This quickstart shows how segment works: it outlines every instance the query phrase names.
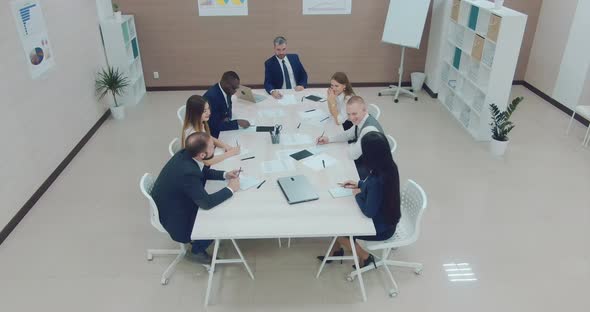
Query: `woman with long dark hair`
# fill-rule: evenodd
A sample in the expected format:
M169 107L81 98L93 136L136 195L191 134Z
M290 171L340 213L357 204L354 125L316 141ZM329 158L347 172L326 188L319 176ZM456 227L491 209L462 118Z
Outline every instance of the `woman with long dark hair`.
M193 95L186 101L185 117L182 129L181 140L182 147L184 148L186 138L191 134L195 132L203 132L210 133L208 122L211 114L209 104L205 99L205 98L199 95ZM225 152L224 154L215 156L211 159L203 161L206 166L211 166L240 153L239 147L232 147L214 137L212 137L215 147L222 148Z
M398 168L393 159L387 138L383 133L374 131L366 134L361 140L361 146L364 159L364 164L370 172L366 179L357 182L350 180L343 183L344 187L353 189L356 201L364 215L372 219L376 230L376 235L354 237L358 239L368 241L380 241L389 239L394 235L396 227L401 217L400 203L400 186ZM334 256L340 256L344 255L344 249L351 250L348 238L340 236L330 252ZM359 244L354 244L361 268L375 261L373 256L359 246ZM317 258L323 260L323 255Z

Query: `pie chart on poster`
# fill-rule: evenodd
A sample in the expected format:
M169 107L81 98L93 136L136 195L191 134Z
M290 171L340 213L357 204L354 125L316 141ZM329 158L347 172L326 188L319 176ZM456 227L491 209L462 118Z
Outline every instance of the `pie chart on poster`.
M244 4L245 0L232 0L232 2L236 5L240 5Z
M38 65L43 61L44 57L44 52L42 48L36 47L30 53L30 60L33 65Z

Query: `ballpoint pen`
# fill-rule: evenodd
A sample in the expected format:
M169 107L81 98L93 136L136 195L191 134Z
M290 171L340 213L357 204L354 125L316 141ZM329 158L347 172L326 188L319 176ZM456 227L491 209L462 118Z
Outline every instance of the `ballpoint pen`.
M326 168L325 162L326 161L322 159L323 168Z
M239 177L242 170L241 166L238 171L237 177Z
M255 158L255 156L251 156L251 157L242 158L241 161L247 160Z
M297 129L299 129L301 125L301 123L299 123L297 127Z
M257 187L258 190L266 181L267 180L263 180Z
M316 110L317 109L309 109L311 110L306 110L305 113L312 112Z

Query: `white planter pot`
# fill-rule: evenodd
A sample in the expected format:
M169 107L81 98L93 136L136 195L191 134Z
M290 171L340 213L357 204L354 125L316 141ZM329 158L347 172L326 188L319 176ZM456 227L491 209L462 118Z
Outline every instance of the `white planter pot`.
M509 141L499 141L492 138L490 142L490 151L492 155L500 157L503 156L507 148Z
M121 11L116 11L118 12L114 12L114 15L117 22L121 22L122 20L122 15Z
M502 8L503 6L504 0L497 0L493 1L495 2L495 9L497 9L497 10Z
M124 106L119 106L117 107L112 107L110 108L113 118L117 120L121 120L125 118L125 111Z

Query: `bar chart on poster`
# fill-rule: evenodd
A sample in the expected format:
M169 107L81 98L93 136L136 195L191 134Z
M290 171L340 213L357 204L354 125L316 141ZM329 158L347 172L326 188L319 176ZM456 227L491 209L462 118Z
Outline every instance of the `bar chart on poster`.
M248 0L198 0L198 4L199 16L248 16Z
M302 11L304 15L350 15L351 13L352 0L302 0L303 7Z

